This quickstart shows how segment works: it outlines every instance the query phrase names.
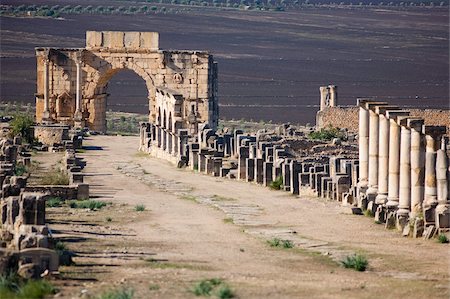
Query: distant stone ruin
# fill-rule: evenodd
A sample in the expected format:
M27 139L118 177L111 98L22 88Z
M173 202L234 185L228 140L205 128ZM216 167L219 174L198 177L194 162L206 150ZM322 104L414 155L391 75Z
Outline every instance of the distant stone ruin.
M38 123L55 123L66 124L77 127L88 127L91 131L106 132L107 84L116 73L126 69L134 71L145 81L148 90L149 112L149 122L171 133L176 133L178 129L185 129L191 132L196 132L198 123L206 123L212 128L216 128L218 120L217 77L217 64L207 52L191 51L168 51L159 49L159 36L157 32L144 32L88 31L86 35L86 48L36 48L37 69L36 118Z

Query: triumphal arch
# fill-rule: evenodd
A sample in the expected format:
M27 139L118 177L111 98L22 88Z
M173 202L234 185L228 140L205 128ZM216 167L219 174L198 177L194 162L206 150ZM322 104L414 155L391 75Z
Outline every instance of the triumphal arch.
M218 119L217 76L217 64L209 53L201 51L168 51L159 49L159 36L157 32L143 32L87 31L86 36L86 48L36 48L37 68L36 117L37 123L58 123L67 124L77 127L85 127L98 132L106 132L107 83L116 73L126 69L132 70L145 81L148 90L149 112L149 123L165 130L169 134L178 135L178 129L188 134L195 134L199 124L206 124L213 128L217 127Z

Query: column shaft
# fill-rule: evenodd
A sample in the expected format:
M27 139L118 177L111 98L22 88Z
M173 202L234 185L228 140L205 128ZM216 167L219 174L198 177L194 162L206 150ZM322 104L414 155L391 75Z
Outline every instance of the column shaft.
M379 114L379 146L378 180L378 194L375 201L376 204L385 204L387 200L388 192L388 184L389 152L389 136L390 126L389 119L383 114Z
M399 196L399 203L397 215L404 217L408 217L409 216L411 201L411 167L410 163L411 153L411 133L410 129L405 126L401 126L400 158L400 173Z
M48 118L49 116L49 104L48 91L49 79L48 81L49 73L48 75L49 69L48 71L49 65L49 61L50 60L46 59L44 61L44 118Z
M367 188L368 184L368 170L369 148L369 111L363 107L359 107L359 137L358 135L359 140L359 188L363 189Z
M420 133L422 132L423 120L408 120L411 131L411 213L410 218L414 218L418 216L422 213L422 205L424 197L424 184L425 176L424 172L425 164L425 153L423 135Z
M80 84L81 79L80 78L81 72L80 67L81 69L81 64L78 60L76 63L76 112L80 112L81 103Z
M373 110L369 110L369 156L368 179L368 185L369 189L367 191L368 196L370 201L374 199L376 195L378 188L378 164L379 130L379 118L377 114Z

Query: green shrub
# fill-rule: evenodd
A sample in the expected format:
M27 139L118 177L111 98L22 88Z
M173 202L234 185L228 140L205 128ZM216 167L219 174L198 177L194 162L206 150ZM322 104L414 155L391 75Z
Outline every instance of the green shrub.
M223 286L218 290L217 297L221 299L235 298L233 297L235 297L234 293L231 289L230 287L225 285L226 286Z
M440 243L449 243L449 240L445 234L440 234L438 237L437 241Z
M22 164L18 164L17 166L16 164L15 171L15 175L18 176L22 176L26 173L28 173L28 170L26 166Z
M60 207L64 201L61 198L57 197L51 197L46 200L46 207Z
M283 185L283 181L282 176L278 176L276 179L269 184L269 187L274 190L279 190L281 189Z
M136 211L140 212L145 210L145 206L141 204L137 205L136 204L135 209Z
M22 279L15 274L9 274L0 276L0 298L17 299L41 299L50 294L54 294L56 291L54 287L48 282L44 280L26 280Z
M345 136L340 132L339 128L338 128L330 126L326 128L323 128L318 131L311 132L308 136L310 139L328 141L333 139L334 138L341 138L341 139Z
M112 218L110 217L106 217L106 221L109 222L113 221L112 220Z
M352 268L358 271L365 271L368 265L368 261L366 257L362 255L358 254L353 254L355 255L347 256L342 262L341 260L342 265L346 268Z
M11 130L11 137L13 137L17 135L21 135L25 142L32 143L34 139L32 128L34 121L33 117L27 114L22 113L18 113L14 115L14 119L10 122Z
M294 247L294 243L292 241L288 240L283 240L278 238L274 238L270 240L267 240L267 243L272 247L276 247L283 248L287 249L292 248Z
M72 208L81 209L98 210L106 206L108 204L105 202L93 200L81 200L79 201L71 201L70 203L70 207Z
M205 279L195 284L192 290L193 293L197 296L210 296L212 291L214 288L222 283L222 280L215 278L211 279Z
M134 295L134 289L130 288L123 288L121 289L111 290L104 293L97 297L97 299L132 299Z

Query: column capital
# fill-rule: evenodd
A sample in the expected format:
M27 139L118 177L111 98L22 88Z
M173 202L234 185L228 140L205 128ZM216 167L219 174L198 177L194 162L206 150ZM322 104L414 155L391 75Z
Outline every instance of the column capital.
M409 116L410 114L411 113L407 110L387 110L386 113L387 118L391 119L395 121L397 121L397 118L402 117Z
M447 127L445 126L424 126L423 129L422 133L430 136L434 138L432 139L438 139L443 135L445 135L447 131Z
M374 111L374 109L378 106L387 106L388 104L387 102L373 101L368 101L370 102L366 102L365 105L366 109Z
M367 98L357 98L357 106L364 108L365 108L365 104L368 102L374 101L373 99Z
M396 120L398 125L406 127L408 126L408 119L411 117L407 116L398 116Z
M382 114L386 116L386 112L389 111L397 111L401 109L397 106L389 105L385 105L387 106L375 106L375 112L378 114Z
M407 121L407 126L410 128L416 130L414 131L422 132L423 127L424 123L424 119L422 118L408 118Z

